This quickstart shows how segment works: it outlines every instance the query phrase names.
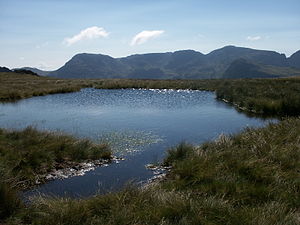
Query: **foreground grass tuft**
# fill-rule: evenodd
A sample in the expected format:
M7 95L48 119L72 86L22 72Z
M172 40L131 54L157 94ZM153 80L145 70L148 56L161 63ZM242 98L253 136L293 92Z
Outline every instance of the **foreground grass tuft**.
M300 178L299 174L300 168L300 118L297 119L287 119L277 124L270 124L267 128L253 129L249 128L237 135L231 136L222 136L213 142L209 142L202 145L191 150L189 146L182 147L182 145L178 146L177 151L187 152L181 155L189 155L185 157L173 159L171 152L167 158L168 162L173 164L173 168L169 176L170 179L166 182L165 187L171 190L191 190L199 195L212 196L222 196L223 199L229 202L235 207L249 207L267 204L282 204L293 210L300 209Z
M0 187L0 220L9 217L13 214L18 210L24 207L17 193L18 189L7 179L3 176L1 176Z
M0 162L2 167L5 168L6 173L6 177L17 177L19 186L24 187L29 187L35 184L37 179L42 175L46 174L50 171L58 166L62 167L70 162L78 162L89 159L111 158L111 152L109 146L105 144L95 144L88 140L82 139L77 139L71 136L53 132L39 131L32 127L28 127L25 129L20 131L14 130L10 131L8 130L0 129Z

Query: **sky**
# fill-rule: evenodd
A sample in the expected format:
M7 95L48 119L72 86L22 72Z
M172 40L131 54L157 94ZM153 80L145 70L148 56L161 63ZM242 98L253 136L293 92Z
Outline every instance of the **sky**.
M122 57L134 54L157 52L172 52L177 50L192 49L206 54L216 49L229 45L276 51L289 56L300 49L300 0L212 0L91 0L0 0L0 66L15 68L29 66L45 70L55 70L62 66L77 53L88 53L105 54L114 57Z

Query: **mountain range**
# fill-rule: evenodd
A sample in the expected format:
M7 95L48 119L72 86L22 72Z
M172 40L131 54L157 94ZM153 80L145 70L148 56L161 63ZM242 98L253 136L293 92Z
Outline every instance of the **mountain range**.
M259 50L241 47L227 46L220 49L215 50L206 55L193 50L185 50L163 53L138 54L120 58L114 58L110 56L101 54L92 54L84 53L78 54L73 57L63 66L57 70L53 71L40 71L34 70L37 74L61 78L129 78L152 79L193 79L216 78L265 78L289 76L295 76L300 75L300 50L289 57L274 51ZM26 69L35 69L26 67Z

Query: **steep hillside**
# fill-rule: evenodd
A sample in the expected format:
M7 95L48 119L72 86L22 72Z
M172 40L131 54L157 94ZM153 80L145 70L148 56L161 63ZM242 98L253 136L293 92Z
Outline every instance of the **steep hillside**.
M292 55L288 58L289 64L291 66L296 68L300 68L300 50L298 51Z
M223 77L224 78L230 78L234 79L239 78L260 78L264 77L267 78L271 78L278 77L277 75L271 74L264 72L262 68L258 65L251 63L244 59L238 59L231 63L227 70L224 72Z
M289 58L282 54L272 51L258 50L232 46L227 46L223 48L215 50L206 55L196 51L190 50L185 50L173 52L159 53L139 54L121 58L114 58L106 55L98 54L77 54L61 68L48 74L51 76L62 78L131 78L154 79L193 79L216 78L221 78L230 76L227 71L233 71L232 66L234 66L236 72L241 72L241 75L234 74L234 78L252 77L249 72L253 72L254 68L250 69L245 65L240 65L236 69L237 63L231 64L237 60L244 59L249 63L259 65L260 68L253 74L253 78L260 77L272 77L281 76L284 72L284 76L289 75L284 71L291 67L298 68L299 60L298 61L299 53L296 53ZM282 68L280 73L274 73L274 68L270 74L267 69L271 67Z

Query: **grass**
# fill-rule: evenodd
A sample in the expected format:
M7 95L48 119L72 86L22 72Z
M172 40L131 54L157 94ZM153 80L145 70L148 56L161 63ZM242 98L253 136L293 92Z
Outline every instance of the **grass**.
M0 204L0 220L9 216L23 206L16 191L22 189L26 189L40 183L45 182L45 175L54 169L58 167L62 168L88 159L92 160L101 158L110 159L111 155L110 147L106 144L95 144L88 140L82 139L77 139L71 136L53 132L39 131L32 127L28 127L22 131L0 129Z
M0 72L0 102L13 101L31 97L57 93L65 93L78 91L82 88L91 87L102 89L136 88L157 88L191 89L214 90L215 84L219 82L218 80L199 80L195 81L189 80L151 80L115 79L61 79L37 76L27 74L9 73Z
M139 88L156 89L185 89L198 90L215 91L218 99L223 99L234 105L239 109L253 113L268 116L295 116L300 115L300 77L287 78L265 79L232 79L226 80L216 79L204 80L168 80L126 79L60 79L45 77L40 77L26 74L8 73L0 73L0 102L13 101L34 96L58 93L64 93L78 91L82 88L91 87L102 89Z
M182 143L168 151L164 164L173 166L165 182L146 188L129 187L119 192L96 196L85 199L38 198L29 206L24 206L16 193L16 188L34 181L36 176L61 162L86 158L99 157L96 145L84 140L77 140L71 137L37 131L31 127L19 132L0 129L0 171L2 179L0 183L0 219L7 224L129 224L220 224L296 225L300 223L300 117L285 118L280 122L263 128L253 129L247 128L243 133L227 136L221 135L217 140L205 143L200 146L193 146L186 143ZM72 87L74 92L83 87L90 87L110 89L123 88L161 88L206 90L215 91L218 99L224 99L238 108L258 114L274 116L300 116L300 78L229 80L124 80L118 79L100 80L63 80L15 75L9 77L2 73L0 77L0 101L15 100L32 96L60 92ZM104 157L110 154L105 150Z
M226 100L231 103L235 105L239 108L243 110L247 110L257 114L272 116L295 116L300 115L300 81L299 76L298 78L280 79L249 79L245 80L241 79L237 80L230 80L222 82L217 88L216 91L217 98Z
M14 101L35 96L40 96L49 94L60 93L65 93L78 91L82 88L87 87L91 87L92 81L86 80L71 80L55 79L53 78L36 76L28 74L8 73L0 72L0 102Z
M71 136L53 132L39 131L32 127L28 127L22 131L0 129L0 165L7 174L0 174L4 177L13 177L17 178L18 186L25 188L35 185L37 180L43 183L44 179L42 175L46 174L53 169L59 166L62 167L71 162L79 162L88 159L96 159L105 158L109 159L111 156L111 152L109 146L105 144L93 144L91 141L83 139L77 139Z
M300 178L299 174L300 168L300 118L287 119L277 124L271 124L265 128L255 129L248 128L243 132L239 134L231 136L220 136L217 140L205 143L198 147L192 147L185 144L180 144L176 149L171 149L164 163L174 166L165 185L166 188L172 190L192 190L199 195L214 196L222 196L223 199L229 202L235 207L240 207L260 205L268 203L280 203L288 206L292 210L300 209Z
M299 177L300 163L300 118L289 118L277 124L272 124L264 128L254 129L247 129L240 134L228 136L220 136L217 140L205 143L200 146L193 146L183 143L170 150L164 163L174 166L168 179L161 184L141 189L130 186L119 192L96 196L84 199L50 198L37 198L31 206L21 208L11 217L6 220L6 224L43 224L47 225L62 224L119 224L204 224L222 224L295 225L300 223L300 182Z

